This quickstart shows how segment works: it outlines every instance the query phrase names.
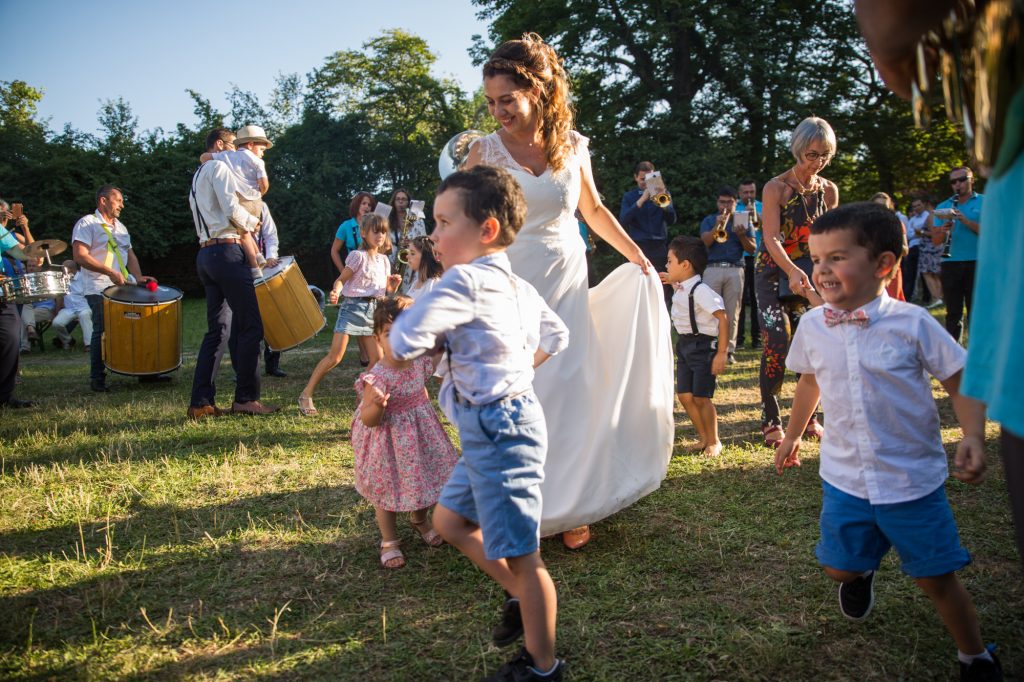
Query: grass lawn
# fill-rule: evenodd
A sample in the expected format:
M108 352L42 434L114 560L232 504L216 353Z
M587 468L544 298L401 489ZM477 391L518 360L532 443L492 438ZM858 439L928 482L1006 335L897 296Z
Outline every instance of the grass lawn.
M282 357L287 379L264 379L264 399L286 409L268 418L231 417L192 425L184 420L204 314L202 302L186 301L185 363L170 385L148 386L115 375L111 394L89 393L87 356L80 351L26 355L18 395L42 402L36 410L0 413L0 677L11 679L331 679L413 680L478 679L513 654L489 643L502 592L451 548L428 549L404 522L400 527L409 566L396 572L379 568L373 509L354 492L349 432L358 364L354 352L319 387L320 418L302 419L294 400L330 340L330 325L317 339ZM836 590L813 558L820 498L816 446L809 447L802 468L777 478L760 440L756 351L743 350L716 394L726 449L714 462L688 453L695 440L685 415L677 413L677 445L662 489L594 527L592 544L575 553L550 540L542 548L560 595L558 650L576 680L950 680L957 674L955 648L926 597L900 571L895 556L887 556L876 583L878 602L868 622L851 624L838 613ZM975 562L960 574L976 602L986 641L996 641L1009 679L1024 675L1024 586L1012 532L994 425L989 426L990 475L983 485L946 484L964 542ZM947 397L937 388L948 452L952 452L958 434ZM232 399L228 363L220 375L222 406Z

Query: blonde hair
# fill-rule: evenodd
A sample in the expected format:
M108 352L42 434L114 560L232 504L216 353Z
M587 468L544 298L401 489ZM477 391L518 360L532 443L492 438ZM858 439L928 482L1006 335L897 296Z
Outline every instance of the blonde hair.
M804 119L794 130L791 137L791 151L797 162L802 161L802 155L813 142L821 142L827 147L830 154L835 154L837 147L836 136L830 124L824 119L812 116Z
M360 220L360 233L362 237L360 248L367 251L367 241L366 237L372 229L377 229L384 234L384 240L378 250L379 253L390 253L392 246L389 233L388 225L384 218L376 213L368 213Z
M552 47L546 44L537 33L525 33L521 39L504 42L494 51L483 67L484 79L500 75L508 76L520 88L540 91L535 100L541 119L541 132L548 164L556 171L563 169L572 149L570 134L573 127L573 112L569 102L569 84L561 59Z

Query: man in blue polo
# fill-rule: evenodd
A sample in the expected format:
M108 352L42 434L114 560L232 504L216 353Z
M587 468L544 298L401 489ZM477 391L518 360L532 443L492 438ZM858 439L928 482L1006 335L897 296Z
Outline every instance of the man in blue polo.
M974 284L983 196L973 190L973 172L966 165L951 169L949 176L954 195L937 206L934 214L934 225L951 231L948 257L944 258L941 268L941 277L944 299L947 307L946 328L956 340L961 341L964 313L970 317L972 291Z
M728 362L733 364L738 330L738 323L744 280L744 254L754 252L756 246L753 229L746 225L735 225L733 218L737 203L737 196L734 188L723 186L717 191L717 212L705 217L700 226L700 238L708 249L708 263L701 280L723 298L730 329L728 352ZM716 240L715 228L720 219L725 219L724 229L726 236L724 243Z
M638 187L625 193L620 210L620 223L633 241L637 244L654 267L656 272L664 272L667 266L668 226L674 224L677 219L675 208L671 201L663 208L653 202L646 185L646 175L655 171L655 167L651 161L640 161L635 168L633 176ZM664 286L666 304L671 309L672 287Z

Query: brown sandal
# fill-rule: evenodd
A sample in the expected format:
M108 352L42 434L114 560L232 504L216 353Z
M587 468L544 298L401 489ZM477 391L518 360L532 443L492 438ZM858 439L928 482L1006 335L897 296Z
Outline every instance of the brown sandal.
M780 425L776 424L772 424L767 426L762 427L762 432L764 439L765 445L774 449L778 447L785 435L784 431Z

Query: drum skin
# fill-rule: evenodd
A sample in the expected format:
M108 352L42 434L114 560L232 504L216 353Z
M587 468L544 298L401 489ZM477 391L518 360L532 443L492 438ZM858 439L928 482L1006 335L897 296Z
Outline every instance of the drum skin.
M295 347L315 336L326 325L326 320L308 286L306 281L293 257L282 257L279 265L272 270L265 270L265 277L255 283L255 289L264 329L264 338L272 351L284 351Z
M104 364L112 372L133 376L148 376L164 374L178 369L182 362L182 336L181 291L161 285L156 292L149 292L142 287L130 286L112 286L103 291L104 326L102 344Z

